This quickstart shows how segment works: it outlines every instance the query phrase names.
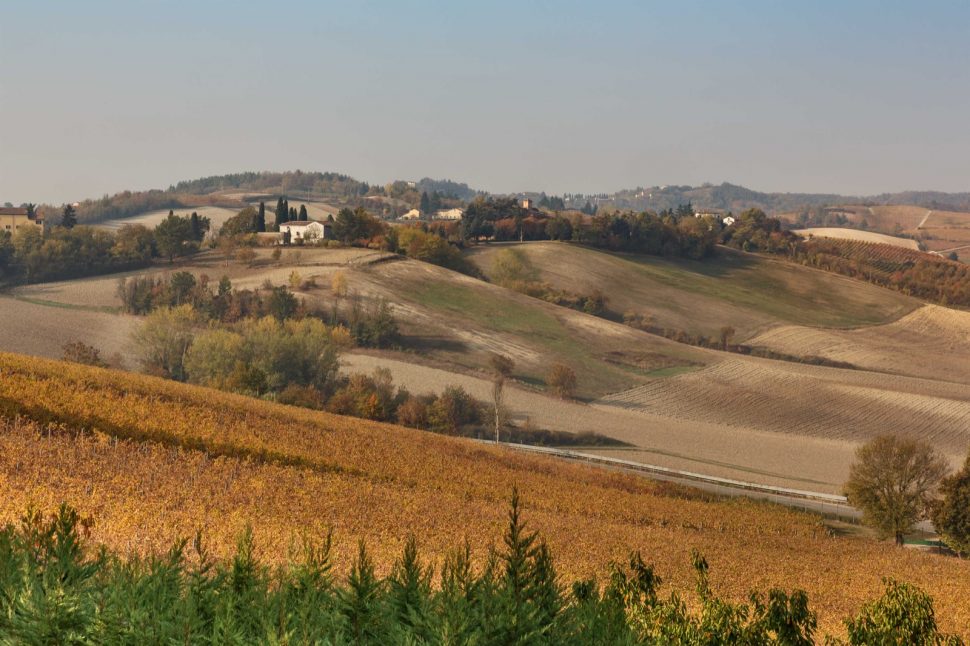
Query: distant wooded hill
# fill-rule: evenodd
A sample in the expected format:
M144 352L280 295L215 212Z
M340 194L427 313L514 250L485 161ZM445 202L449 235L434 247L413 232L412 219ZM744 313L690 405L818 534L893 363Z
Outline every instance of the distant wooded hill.
M931 191L907 191L869 196L850 196L835 194L762 192L727 183L696 186L679 185L621 190L610 194L564 194L563 199L564 208L580 210L594 207L657 212L689 203L697 210L711 210L739 212L751 208L759 208L770 214L789 213L819 207L852 204L861 205L912 205L941 210L970 211L970 192L950 193ZM98 199L81 201L78 211L79 221L95 222L110 218L127 217L155 209L189 207L226 202L225 207L238 203L239 193L252 192L311 197L342 202L370 195L383 195L388 187L372 185L343 174L331 172L306 172L298 170L282 172L246 172L212 176L178 182L167 189L139 192L126 191ZM416 182L393 181L386 186L395 188L391 192L413 192L416 197L425 192L467 202L485 193L460 182L426 177ZM521 193L514 195L536 197L546 193ZM206 198L201 201L192 196Z
M625 190L612 194L592 196L568 196L567 205L578 209L588 200L601 207L613 207L638 211L656 211L675 208L689 202L698 210L711 209L738 212L751 208L758 208L770 213L790 212L813 207L850 204L893 205L915 205L933 209L970 210L970 192L952 193L929 191L908 191L870 196L847 196L838 194L761 192L728 183L717 185L706 184L698 187L688 186L670 186Z

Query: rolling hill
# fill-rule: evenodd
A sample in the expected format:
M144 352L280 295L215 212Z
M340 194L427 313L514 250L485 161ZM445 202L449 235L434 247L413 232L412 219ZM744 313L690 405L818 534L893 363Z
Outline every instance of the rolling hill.
M563 577L605 575L608 562L639 549L675 591L691 587L689 550L698 549L708 557L716 591L739 600L752 588L806 589L824 630L839 631L838 621L882 590L881 576L894 576L921 586L934 596L938 619L945 629L966 632L970 615L970 563L896 548L864 538L835 536L816 517L748 500L720 500L633 476L519 454L503 448L265 402L148 377L0 353L0 521L15 521L29 503L47 511L64 500L94 520L90 538L114 550L144 554L167 548L177 538L201 530L215 556L230 555L240 532L250 525L260 559L280 563L300 536L335 531L337 563L348 563L359 538L366 541L379 572L387 572L409 533L416 535L423 553L439 562L446 551L467 538L477 565L482 563L491 541L500 533L512 484L521 490L529 523L548 539Z
M494 351L510 355L517 361L508 399L515 422L571 433L595 432L630 444L621 456L663 466L754 482L829 492L840 491L857 445L883 430L884 412L892 410L900 424L941 440L940 448L956 463L964 457L969 439L960 431L970 405L963 390L927 371L895 369L918 379L886 378L884 364L860 365L873 370L843 370L761 359L689 346L599 317L550 303L435 266L365 249L290 249L276 262L264 248L252 267L224 261L215 251L166 267L216 277L226 273L237 288L287 284L293 271L318 285L298 293L308 304L329 313L336 303L328 285L342 271L351 295L339 304L345 312L357 293L365 305L386 297L405 335L404 349L348 353L345 370L370 372L381 365L390 369L396 382L416 394L458 383L483 401L491 398L489 362ZM609 298L628 300L671 326L681 321L704 330L734 324L743 339L795 325L858 327L863 335L865 323L888 325L920 304L895 292L821 272L746 254L727 254L709 265L609 254L551 242L525 245L545 273L591 279L589 286L616 284ZM65 338L85 336L73 314L106 317L100 329L110 330L112 316L122 331L136 321L104 310L117 307L116 276L26 287L16 291L19 330L35 329L30 351L58 359ZM578 373L580 402L564 402L545 393L545 374L554 362L567 363ZM0 333L0 348L18 349L20 336ZM129 343L119 343L126 366L136 367ZM918 359L915 354L896 353L896 364Z
M581 293L597 290L606 296L608 308L615 318L629 311L649 315L658 327L716 336L723 325L733 326L738 341L743 341L769 327L786 323L830 327L852 327L890 322L920 306L916 300L881 288L793 264L719 248L717 258L699 261L607 252L577 245L552 242L540 242L520 245L492 245L475 247L469 256L487 275L491 272L496 257L508 248L519 249L538 271L540 279L558 289Z

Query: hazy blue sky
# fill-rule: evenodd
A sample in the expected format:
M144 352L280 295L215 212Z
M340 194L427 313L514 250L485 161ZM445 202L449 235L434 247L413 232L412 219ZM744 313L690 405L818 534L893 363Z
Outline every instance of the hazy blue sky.
M166 187L177 180L240 170L335 170L373 182L429 176L453 178L491 191L601 192L642 185L731 181L762 190L823 191L863 194L914 188L970 191L970 2L652 2L647 0L439 2L204 2L0 0L0 201L63 201L131 188Z

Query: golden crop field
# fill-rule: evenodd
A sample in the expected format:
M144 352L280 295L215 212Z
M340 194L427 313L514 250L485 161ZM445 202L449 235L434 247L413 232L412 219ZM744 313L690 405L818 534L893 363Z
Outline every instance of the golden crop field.
M500 534L512 485L521 489L528 521L548 539L563 577L604 575L610 560L621 559L631 550L641 550L673 590L688 591L692 585L689 553L696 548L709 558L715 590L740 600L751 588L805 588L825 630L838 632L840 619L857 611L863 601L881 594L881 577L891 576L917 584L933 595L942 627L970 635L970 562L900 549L865 538L835 536L814 516L747 500L718 500L635 476L571 464L469 441L285 406L148 377L0 353L0 522L14 521L30 503L47 510L64 500L95 519L91 538L113 549L143 553L163 548L201 527L214 554L228 555L244 526L251 525L261 558L280 563L302 535L335 530L338 562L345 564L360 538L366 540L381 570L387 572L409 532L415 534L424 554L439 561L446 550L467 539L480 560Z

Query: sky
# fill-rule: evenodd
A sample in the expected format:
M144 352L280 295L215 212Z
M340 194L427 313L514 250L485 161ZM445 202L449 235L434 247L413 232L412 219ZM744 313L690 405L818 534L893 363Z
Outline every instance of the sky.
M415 1L107 1L0 0L0 201L61 203L128 189L166 188L179 180L246 170L313 170L342 172L376 184L398 179L448 178L494 192L596 193L643 186L731 182L766 191L827 192L860 195L911 189L970 191L970 2L819 1L811 2L574 1L569 0Z

